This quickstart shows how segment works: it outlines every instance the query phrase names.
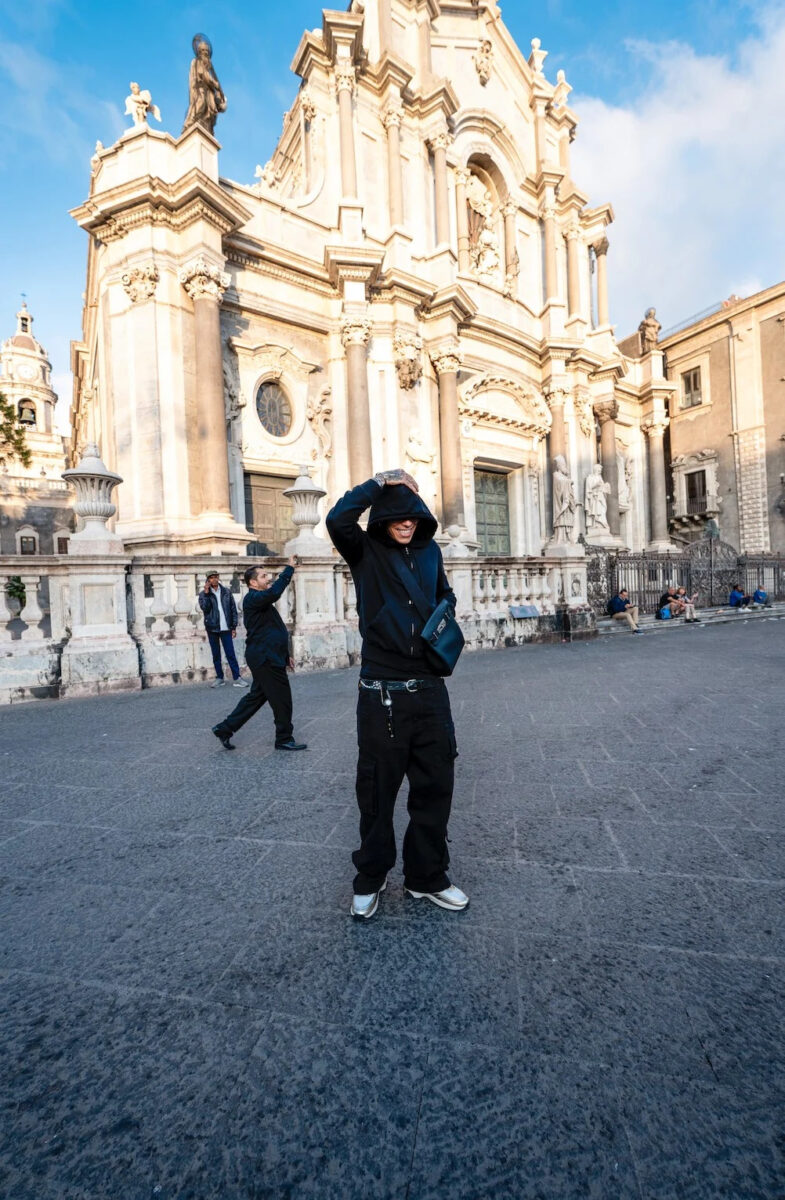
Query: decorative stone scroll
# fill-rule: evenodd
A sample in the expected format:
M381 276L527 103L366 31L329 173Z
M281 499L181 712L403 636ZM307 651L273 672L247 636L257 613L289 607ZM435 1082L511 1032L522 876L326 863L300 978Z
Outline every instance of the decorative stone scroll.
M149 300L154 294L159 278L159 271L153 262L144 265L134 267L122 275L122 282L124 289L133 303Z
M220 301L231 280L230 275L208 264L204 258L199 257L180 272L179 278L180 282L192 300L211 298Z
M406 390L412 389L422 376L422 365L421 356L423 343L421 338L415 332L395 332L393 345L395 364L400 386Z

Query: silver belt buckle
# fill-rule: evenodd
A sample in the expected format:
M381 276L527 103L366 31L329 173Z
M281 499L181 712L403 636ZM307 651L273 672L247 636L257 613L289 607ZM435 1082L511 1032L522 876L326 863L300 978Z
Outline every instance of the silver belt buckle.
M417 691L417 680L413 679L405 681L405 688L407 692L412 693Z

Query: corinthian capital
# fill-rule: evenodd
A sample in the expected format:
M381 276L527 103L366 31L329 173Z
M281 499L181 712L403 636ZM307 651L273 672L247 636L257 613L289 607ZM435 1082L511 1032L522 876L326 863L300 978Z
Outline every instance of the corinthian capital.
M356 86L356 70L354 66L350 61L340 60L335 65L334 71L336 91L347 90L354 93Z
M368 317L359 315L348 315L343 318L341 325L341 339L345 348L351 345L366 345L370 337L372 329L372 323Z
M609 246L608 238L603 236L591 245L595 253L598 257L607 253Z
M502 216L506 218L517 215L518 211L518 205L513 199L508 199L501 208Z
M601 425L611 420L615 420L618 415L618 402L614 399L608 399L594 404L594 411Z
M153 262L140 266L134 267L122 275L122 285L133 303L150 299L154 294L159 277L159 271Z
M575 222L571 222L566 228L564 232L565 238L568 240L574 240L579 238L581 234L581 228L579 223Z
M465 189L468 185L472 173L468 167L460 167L456 169L455 174L456 182L457 186Z
M651 415L642 422L642 427L647 436L652 437L661 438L664 434L670 423L669 418L664 415L655 416Z
M231 280L231 275L211 266L204 258L200 257L180 271L179 280L192 300L211 298L220 301Z
M462 355L459 343L455 341L449 341L429 351L431 361L438 375L449 373L457 373L462 363Z
M543 389L543 395L548 406L551 411L555 408L562 408L570 394L569 390L565 387L555 385Z
M555 206L551 203L546 203L541 206L539 210L539 216L542 221L555 220L557 214Z
M429 135L426 140L428 145L432 151L441 150L447 150L453 139L447 130L442 130Z
M400 97L395 96L388 101L382 113L382 120L386 130L393 126L400 126L401 124L404 112L404 107Z

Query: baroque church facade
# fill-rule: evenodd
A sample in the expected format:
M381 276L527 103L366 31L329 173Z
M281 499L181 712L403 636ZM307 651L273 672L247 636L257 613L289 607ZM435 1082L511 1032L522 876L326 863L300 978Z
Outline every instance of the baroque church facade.
M330 503L347 488L388 466L406 466L437 514L446 551L487 556L541 556L566 539L561 552L583 554L582 542L640 550L669 548L663 440L673 385L665 379L659 350L627 358L615 341L608 308L610 204L594 204L571 175L571 145L578 127L564 74L547 79L546 52L535 38L526 56L513 41L493 0L354 0L347 11L324 11L321 28L303 35L291 66L302 82L273 156L247 185L220 176L218 141L205 124L192 124L178 137L137 122L114 146L95 149L88 198L72 215L90 236L82 340L73 344L72 462L90 442L123 481L116 491L117 531L131 554L278 553L294 531L285 492L305 466ZM575 519L561 537L554 531L554 463L561 456L572 483Z

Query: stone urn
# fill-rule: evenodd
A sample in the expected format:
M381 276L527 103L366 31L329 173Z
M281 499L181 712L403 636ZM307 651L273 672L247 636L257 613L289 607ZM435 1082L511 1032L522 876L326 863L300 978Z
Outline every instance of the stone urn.
M122 553L124 549L121 538L107 528L106 521L115 514L116 508L111 499L112 490L123 480L120 476L110 471L102 461L96 443L86 443L79 466L62 472L62 478L74 487L77 498L74 507L76 514L82 519L83 527L71 536L69 550L71 554L105 554Z
M326 495L326 491L315 483L310 476L310 467L303 465L294 484L282 493L291 499L293 507L292 518L293 524L299 529L296 537L288 541L284 548L284 555L315 556L322 557L330 555L331 549L327 542L314 534L314 529L319 521L318 505L320 500Z

